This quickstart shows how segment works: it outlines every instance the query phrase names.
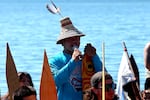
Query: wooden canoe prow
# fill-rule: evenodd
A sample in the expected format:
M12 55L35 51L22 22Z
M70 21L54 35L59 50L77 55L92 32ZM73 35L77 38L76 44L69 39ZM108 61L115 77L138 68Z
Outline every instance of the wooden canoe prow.
M19 88L19 82L16 68L13 58L11 54L11 53L8 43L7 44L7 48L5 49L7 49L6 64L6 73L7 83L9 91L10 99L12 100L12 95L14 91L18 88Z
M42 72L40 84L40 100L51 100L49 99L53 100L57 100L57 95L56 86L54 81L53 76L51 72L49 63L48 62L48 58L45 50L44 53L44 58Z

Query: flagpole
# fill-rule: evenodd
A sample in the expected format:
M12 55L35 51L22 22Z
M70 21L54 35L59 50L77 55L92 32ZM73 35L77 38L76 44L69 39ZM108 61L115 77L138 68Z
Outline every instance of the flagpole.
M128 60L129 68L130 66L131 70L134 74L134 77L135 75L135 73L133 71L133 69L131 63L129 59L129 57L125 43L126 42L123 42L123 46L126 56Z
M123 42L123 46L128 61L129 67L134 75L135 77L135 74L133 70L133 67L129 58L128 52L127 52L127 47L126 47L125 42ZM137 81L136 81L136 87L137 87L139 94L139 96L138 95L136 95L136 98L138 98L138 99L140 98L141 100L142 96L140 92L140 90ZM137 92L136 90L135 92ZM140 96L140 97L139 97Z
M105 100L105 47L104 49L105 45L103 41L102 46L102 66L103 64L102 69L102 100Z

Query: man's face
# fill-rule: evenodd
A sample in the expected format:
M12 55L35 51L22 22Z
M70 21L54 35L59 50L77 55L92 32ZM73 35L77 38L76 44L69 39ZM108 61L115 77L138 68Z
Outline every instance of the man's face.
M65 51L73 52L73 48L74 46L79 47L80 45L80 37L70 37L72 38L68 38L64 40L63 39L63 44Z
M30 80L26 77L24 76L22 80L20 80L20 86L25 86L23 85L30 86Z
M112 100L114 98L115 92L114 90L115 86L115 85L111 79L107 79L105 82L105 100ZM100 82L98 86L98 88L93 88L93 92L97 95L98 99L98 100L102 100L102 83Z

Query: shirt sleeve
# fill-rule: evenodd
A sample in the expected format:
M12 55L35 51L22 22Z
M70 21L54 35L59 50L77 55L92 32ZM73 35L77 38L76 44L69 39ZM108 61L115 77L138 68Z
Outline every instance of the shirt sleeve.
M54 77L55 83L57 86L60 86L68 81L70 80L68 80L71 73L75 67L75 63L77 63L72 59L70 59L67 64L63 65L62 63L62 65L59 63L61 62L57 62L53 63L52 62L50 63L51 69L52 72ZM61 65L61 67L60 69L59 67Z

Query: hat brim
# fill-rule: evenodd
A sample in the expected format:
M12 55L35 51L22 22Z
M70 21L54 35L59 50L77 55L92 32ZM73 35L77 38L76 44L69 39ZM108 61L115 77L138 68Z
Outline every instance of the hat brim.
M62 40L73 37L77 36L80 37L85 36L85 34L84 34L79 31L70 30L65 33L64 32L60 34L57 40L56 44L62 44Z

